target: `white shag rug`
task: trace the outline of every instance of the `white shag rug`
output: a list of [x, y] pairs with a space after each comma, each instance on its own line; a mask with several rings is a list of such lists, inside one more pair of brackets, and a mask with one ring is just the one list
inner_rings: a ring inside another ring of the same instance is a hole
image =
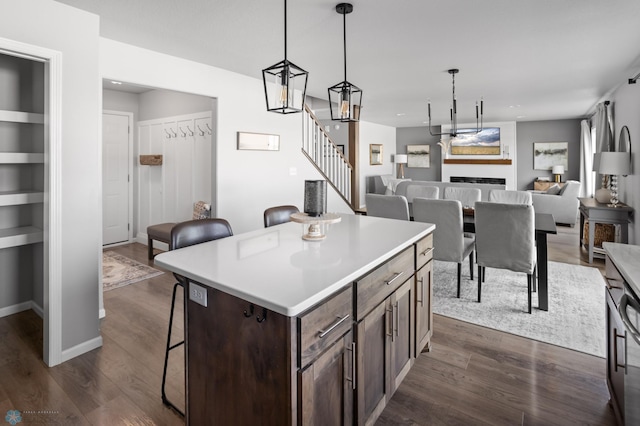
[[457, 267], [455, 263], [434, 261], [433, 312], [441, 315], [594, 355], [604, 357], [606, 351], [605, 296], [605, 281], [597, 268], [553, 262], [548, 262], [549, 311], [538, 310], [538, 293], [533, 293], [532, 315], [527, 313], [527, 283], [526, 274], [490, 268], [486, 269], [485, 281], [482, 286], [482, 303], [477, 303], [477, 266], [474, 265], [474, 281], [469, 280], [469, 261], [463, 262], [460, 300], [456, 297], [457, 279]]

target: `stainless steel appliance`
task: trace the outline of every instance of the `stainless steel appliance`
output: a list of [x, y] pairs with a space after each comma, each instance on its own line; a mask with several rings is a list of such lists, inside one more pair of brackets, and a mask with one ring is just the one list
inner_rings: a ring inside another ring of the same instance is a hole
[[626, 282], [624, 288], [625, 292], [620, 301], [618, 311], [624, 325], [624, 392], [624, 421], [625, 425], [640, 425], [640, 301], [637, 296]]

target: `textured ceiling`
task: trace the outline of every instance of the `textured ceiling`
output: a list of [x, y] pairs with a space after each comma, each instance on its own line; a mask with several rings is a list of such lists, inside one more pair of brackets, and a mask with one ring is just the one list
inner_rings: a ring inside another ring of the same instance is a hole
[[[354, 0], [354, 12], [347, 16], [347, 53], [348, 79], [363, 90], [362, 120], [399, 127], [422, 126], [427, 118], [427, 100], [431, 99], [434, 124], [447, 123], [451, 92], [451, 79], [445, 70], [459, 67], [456, 83], [459, 122], [474, 120], [475, 101], [484, 98], [486, 121], [525, 121], [582, 117], [591, 112], [595, 104], [640, 70], [640, 0]], [[157, 51], [190, 59], [258, 78], [262, 69], [283, 59], [283, 0], [57, 0], [63, 3], [101, 15], [101, 36]], [[343, 80], [342, 17], [335, 12], [335, 0], [298, 0], [288, 2], [288, 59], [309, 71], [308, 95], [327, 100], [327, 87]]]

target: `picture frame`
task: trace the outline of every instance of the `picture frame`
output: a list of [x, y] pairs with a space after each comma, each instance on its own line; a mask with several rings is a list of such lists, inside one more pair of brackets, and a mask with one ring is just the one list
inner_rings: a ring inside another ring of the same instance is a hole
[[451, 149], [451, 155], [501, 155], [500, 127], [491, 127], [485, 128], [481, 131], [477, 133], [472, 132], [474, 129], [457, 129], [461, 132], [467, 131], [471, 133], [460, 133], [456, 136], [450, 139]]
[[256, 133], [246, 132], [237, 132], [237, 150], [252, 150], [275, 151], [279, 151], [280, 147], [280, 136], [273, 134]]
[[566, 171], [568, 168], [568, 142], [534, 142], [534, 170], [551, 170], [554, 165], [563, 165]]
[[383, 145], [381, 144], [371, 144], [369, 145], [370, 151], [370, 165], [382, 165], [383, 163]]
[[407, 145], [407, 167], [416, 168], [430, 168], [430, 145]]

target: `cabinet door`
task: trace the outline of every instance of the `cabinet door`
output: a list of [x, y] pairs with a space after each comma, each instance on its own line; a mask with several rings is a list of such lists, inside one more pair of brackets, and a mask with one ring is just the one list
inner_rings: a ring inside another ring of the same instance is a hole
[[353, 374], [355, 367], [355, 357], [351, 330], [344, 337], [340, 339], [304, 370], [300, 372], [299, 408], [300, 424], [305, 425], [351, 425], [353, 421]]
[[401, 382], [409, 371], [413, 363], [414, 359], [414, 282], [413, 277], [403, 284], [391, 297], [391, 335], [390, 356], [391, 391], [388, 397], [390, 398], [393, 393], [399, 386]]
[[376, 420], [383, 410], [390, 393], [389, 379], [389, 371], [390, 349], [389, 344], [391, 329], [391, 300], [387, 298], [377, 306], [357, 324], [356, 329], [356, 379], [357, 383], [356, 394], [357, 413], [356, 424], [360, 425], [371, 424]]
[[617, 310], [617, 305], [623, 291], [619, 289], [606, 289], [607, 308], [607, 382], [611, 398], [611, 403], [617, 418], [624, 417], [624, 405], [625, 401], [624, 390], [625, 369], [626, 361], [625, 357], [626, 333], [619, 314]]
[[433, 263], [431, 260], [417, 272], [415, 279], [416, 284], [415, 293], [416, 307], [415, 311], [416, 321], [416, 326], [415, 330], [416, 336], [416, 340], [415, 357], [417, 358], [424, 348], [428, 351], [432, 348], [430, 341], [433, 331], [432, 298], [432, 291]]

